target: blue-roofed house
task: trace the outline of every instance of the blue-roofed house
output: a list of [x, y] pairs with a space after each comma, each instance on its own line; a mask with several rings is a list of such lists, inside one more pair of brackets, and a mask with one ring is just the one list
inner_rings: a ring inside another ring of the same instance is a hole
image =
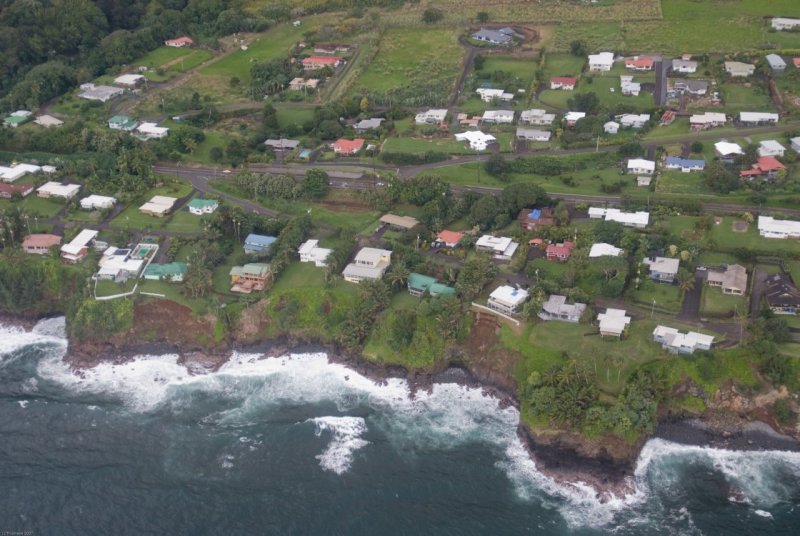
[[518, 216], [518, 218], [520, 225], [523, 230], [533, 230], [537, 228], [554, 225], [554, 221], [552, 209], [547, 207], [543, 208], [528, 209], [530, 208], [522, 209]]
[[244, 241], [244, 247], [245, 253], [252, 255], [262, 254], [267, 252], [272, 244], [278, 239], [272, 236], [267, 236], [255, 234], [249, 234]]
[[679, 157], [670, 156], [666, 157], [665, 166], [666, 169], [677, 169], [685, 173], [696, 171], [703, 171], [706, 164], [705, 160], [698, 160], [686, 159]]

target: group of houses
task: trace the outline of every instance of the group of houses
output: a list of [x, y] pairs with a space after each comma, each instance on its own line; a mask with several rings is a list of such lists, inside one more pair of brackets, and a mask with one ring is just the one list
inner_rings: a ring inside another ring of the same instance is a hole
[[169, 128], [158, 126], [158, 124], [153, 122], [139, 122], [124, 115], [115, 115], [108, 120], [108, 126], [110, 129], [131, 132], [138, 138], [143, 140], [158, 139], [166, 137], [169, 132]]

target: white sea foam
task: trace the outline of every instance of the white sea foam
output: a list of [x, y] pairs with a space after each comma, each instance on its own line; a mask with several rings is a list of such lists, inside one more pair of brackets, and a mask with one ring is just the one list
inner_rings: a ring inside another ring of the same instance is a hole
[[29, 332], [20, 327], [0, 325], [0, 365], [11, 354], [22, 348], [38, 345], [55, 346], [62, 349], [66, 349], [67, 343], [64, 332], [64, 317], [58, 317], [41, 321]]
[[315, 435], [320, 436], [325, 432], [331, 432], [331, 440], [324, 452], [316, 456], [322, 468], [340, 475], [347, 471], [352, 464], [354, 452], [366, 446], [370, 443], [360, 437], [367, 429], [365, 419], [360, 417], [338, 416], [326, 416], [308, 419], [315, 424]]

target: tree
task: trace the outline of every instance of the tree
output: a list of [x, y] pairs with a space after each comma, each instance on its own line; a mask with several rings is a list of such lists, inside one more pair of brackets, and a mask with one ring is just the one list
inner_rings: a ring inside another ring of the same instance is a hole
[[417, 325], [417, 315], [415, 311], [406, 309], [400, 309], [394, 315], [390, 327], [390, 344], [394, 350], [398, 350], [407, 347], [412, 341]]
[[584, 112], [588, 114], [594, 114], [599, 110], [600, 100], [594, 92], [589, 92], [587, 93], [581, 93], [576, 95], [568, 100], [569, 109]]
[[717, 193], [726, 194], [739, 188], [740, 183], [740, 179], [734, 172], [730, 171], [724, 163], [720, 161], [713, 161], [706, 166], [704, 173], [706, 186]]
[[695, 154], [699, 154], [703, 152], [704, 147], [703, 143], [699, 141], [696, 141], [691, 144], [690, 148], [691, 152]]
[[359, 108], [362, 113], [367, 113], [370, 109], [370, 102], [367, 96], [363, 96], [360, 101], [359, 106]]
[[676, 275], [676, 279], [680, 288], [683, 293], [693, 290], [695, 286], [695, 275], [688, 270], [684, 268], [680, 268]]
[[427, 24], [432, 24], [436, 23], [440, 21], [444, 18], [444, 13], [440, 10], [436, 8], [428, 8], [423, 12], [422, 17], [422, 21]]
[[604, 221], [599, 222], [595, 228], [595, 237], [598, 242], [603, 242], [615, 245], [619, 245], [621, 239], [624, 233], [625, 229], [621, 223], [612, 221]]
[[477, 256], [465, 262], [459, 273], [456, 284], [456, 289], [465, 300], [470, 300], [474, 298], [495, 275], [497, 271], [497, 267], [486, 257], [482, 256]]
[[587, 56], [587, 50], [585, 42], [581, 40], [573, 40], [570, 44], [570, 53], [575, 56], [582, 57]]
[[486, 61], [486, 57], [480, 54], [477, 54], [474, 59], [473, 61], [473, 65], [476, 71], [478, 71], [482, 70], [484, 66]]
[[485, 23], [489, 21], [490, 20], [490, 16], [488, 12], [484, 11], [481, 11], [476, 14], [476, 18], [477, 22], [481, 23]]
[[488, 229], [495, 223], [495, 219], [502, 210], [496, 198], [490, 195], [484, 195], [471, 207], [468, 219], [470, 225], [476, 225], [483, 229]]
[[303, 184], [303, 192], [305, 196], [313, 198], [322, 198], [327, 195], [329, 184], [329, 176], [325, 171], [318, 169], [311, 169], [306, 174]]
[[392, 288], [402, 288], [410, 275], [410, 271], [403, 265], [395, 264], [387, 274], [387, 281]]
[[485, 163], [484, 167], [487, 173], [493, 176], [498, 177], [504, 175], [510, 171], [511, 166], [501, 154], [492, 154]]
[[211, 161], [217, 163], [222, 161], [224, 157], [224, 152], [222, 148], [217, 146], [215, 146], [210, 149], [209, 153], [209, 157]]

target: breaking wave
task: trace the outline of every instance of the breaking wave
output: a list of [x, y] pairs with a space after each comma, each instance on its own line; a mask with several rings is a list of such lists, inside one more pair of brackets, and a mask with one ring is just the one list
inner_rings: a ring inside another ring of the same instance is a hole
[[324, 470], [333, 472], [340, 475], [347, 471], [351, 466], [354, 452], [369, 444], [369, 442], [360, 438], [367, 429], [365, 419], [360, 417], [349, 417], [327, 416], [314, 418], [308, 421], [315, 423], [315, 435], [320, 436], [325, 432], [330, 432], [332, 436], [331, 440], [325, 451], [316, 457]]

